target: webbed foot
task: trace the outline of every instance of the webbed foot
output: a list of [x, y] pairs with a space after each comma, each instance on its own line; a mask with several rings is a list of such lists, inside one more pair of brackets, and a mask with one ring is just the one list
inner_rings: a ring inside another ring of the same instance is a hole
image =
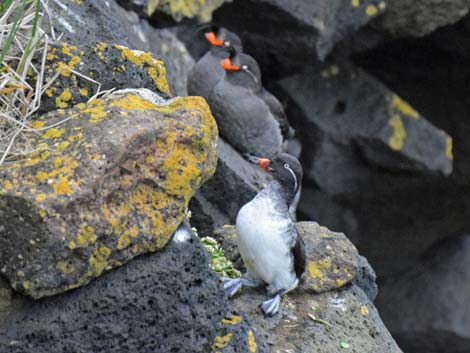
[[268, 300], [265, 301], [260, 305], [262, 310], [265, 315], [271, 317], [276, 314], [279, 310], [281, 302], [281, 296], [278, 294], [272, 298]]
[[236, 294], [242, 287], [243, 286], [255, 287], [259, 286], [259, 282], [244, 278], [223, 278], [224, 284], [224, 289], [226, 294], [229, 298]]

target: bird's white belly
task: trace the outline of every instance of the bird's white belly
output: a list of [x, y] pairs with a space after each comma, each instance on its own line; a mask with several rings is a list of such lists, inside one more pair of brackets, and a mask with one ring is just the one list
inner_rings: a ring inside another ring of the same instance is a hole
[[285, 233], [288, 232], [290, 221], [281, 216], [275, 209], [273, 204], [266, 198], [254, 199], [254, 200], [243, 207], [238, 214], [236, 223], [237, 229], [237, 242], [240, 253], [247, 267], [265, 282], [279, 289], [289, 288], [296, 279], [293, 269], [293, 261], [290, 249], [286, 242]]

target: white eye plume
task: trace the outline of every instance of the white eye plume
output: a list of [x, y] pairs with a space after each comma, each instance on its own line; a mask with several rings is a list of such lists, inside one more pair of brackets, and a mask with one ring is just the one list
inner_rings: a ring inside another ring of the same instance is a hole
[[241, 68], [252, 77], [252, 78], [257, 84], [259, 83], [258, 80], [254, 74], [254, 73], [249, 70], [248, 65], [242, 65]]
[[231, 42], [227, 41], [224, 41], [224, 46], [229, 47], [231, 46]]
[[294, 186], [295, 184], [294, 191], [296, 191], [298, 187], [298, 181], [296, 176], [293, 170], [291, 169], [289, 164], [287, 163], [285, 163], [284, 166], [284, 168], [288, 170], [292, 175], [294, 180]]

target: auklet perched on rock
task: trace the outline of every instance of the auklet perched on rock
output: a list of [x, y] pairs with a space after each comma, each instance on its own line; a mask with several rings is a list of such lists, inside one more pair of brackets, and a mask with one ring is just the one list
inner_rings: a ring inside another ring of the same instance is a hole
[[285, 140], [292, 135], [293, 131], [290, 127], [282, 106], [276, 98], [263, 88], [260, 69], [256, 61], [249, 55], [237, 52], [235, 48], [230, 48], [230, 57], [221, 61], [221, 65], [227, 73], [216, 85], [209, 96], [208, 103], [217, 122], [220, 134], [234, 147], [241, 152], [250, 155], [272, 157], [285, 150]]
[[272, 316], [278, 312], [282, 295], [296, 288], [305, 269], [306, 261], [304, 242], [289, 214], [289, 207], [300, 186], [302, 178], [302, 168], [298, 160], [294, 157], [285, 153], [281, 153], [272, 160], [260, 158], [258, 163], [273, 175], [273, 181], [257, 194], [255, 198], [240, 209], [236, 221], [238, 249], [248, 271], [241, 278], [233, 279], [224, 279], [224, 289], [229, 297], [234, 295], [243, 285], [250, 286], [258, 286], [266, 284], [268, 293], [274, 297], [260, 304], [265, 315]]
[[225, 76], [225, 72], [220, 63], [221, 60], [229, 56], [227, 49], [231, 47], [240, 52], [242, 51], [242, 44], [240, 38], [235, 34], [222, 27], [213, 26], [212, 30], [204, 35], [211, 45], [210, 49], [194, 66], [188, 77], [188, 82], [187, 86], [189, 95], [201, 96], [207, 100], [211, 91], [220, 79]]

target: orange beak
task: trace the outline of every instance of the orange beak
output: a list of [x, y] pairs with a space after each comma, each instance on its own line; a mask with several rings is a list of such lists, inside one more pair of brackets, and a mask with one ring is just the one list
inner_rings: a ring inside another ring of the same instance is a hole
[[209, 33], [205, 33], [206, 39], [213, 45], [218, 46], [222, 46], [223, 44], [223, 40], [217, 38], [214, 32], [207, 32]]
[[272, 161], [266, 158], [261, 158], [258, 160], [258, 164], [266, 171], [270, 171], [272, 169], [269, 166], [269, 165], [271, 162]]
[[223, 60], [222, 59], [221, 64], [222, 66], [225, 70], [230, 71], [238, 71], [240, 70], [240, 66], [236, 65], [232, 65], [230, 58], [227, 58]]

